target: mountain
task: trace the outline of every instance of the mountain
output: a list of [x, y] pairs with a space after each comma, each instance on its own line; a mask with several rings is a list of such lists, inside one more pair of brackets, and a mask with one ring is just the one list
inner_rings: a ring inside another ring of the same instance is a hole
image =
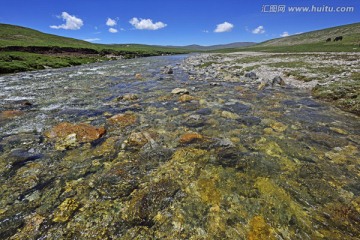
[[183, 49], [193, 51], [207, 51], [223, 49], [232, 48], [236, 48], [243, 47], [252, 46], [256, 44], [255, 42], [233, 42], [235, 43], [223, 44], [206, 46], [196, 45], [196, 44], [184, 46], [168, 46], [170, 47]]

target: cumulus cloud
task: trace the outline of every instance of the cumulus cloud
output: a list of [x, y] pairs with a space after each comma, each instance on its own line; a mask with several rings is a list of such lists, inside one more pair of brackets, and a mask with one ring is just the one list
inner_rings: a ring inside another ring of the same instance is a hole
[[117, 29], [113, 28], [109, 28], [109, 32], [112, 33], [117, 33], [119, 31]]
[[282, 37], [286, 37], [291, 35], [289, 33], [285, 31], [286, 32], [284, 32], [281, 34], [279, 35]]
[[214, 32], [219, 33], [226, 32], [230, 32], [234, 27], [234, 25], [228, 22], [223, 22], [225, 23], [218, 24], [215, 30], [214, 31]]
[[157, 30], [163, 28], [167, 26], [168, 25], [162, 22], [160, 22], [152, 23], [154, 22], [150, 19], [139, 19], [135, 17], [128, 22], [132, 25], [137, 29], [142, 30]]
[[66, 12], [62, 12], [62, 15], [58, 17], [61, 18], [65, 21], [65, 23], [57, 26], [55, 25], [50, 26], [50, 28], [57, 29], [74, 30], [78, 30], [83, 26], [83, 22], [82, 19], [76, 17], [71, 15]]
[[102, 40], [98, 38], [90, 38], [88, 39], [84, 39], [84, 41], [93, 42]]
[[107, 26], [112, 27], [117, 25], [117, 23], [115, 19], [108, 18], [106, 24]]
[[265, 30], [263, 26], [260, 26], [258, 27], [253, 30], [252, 31], [253, 34], [261, 34], [265, 33]]

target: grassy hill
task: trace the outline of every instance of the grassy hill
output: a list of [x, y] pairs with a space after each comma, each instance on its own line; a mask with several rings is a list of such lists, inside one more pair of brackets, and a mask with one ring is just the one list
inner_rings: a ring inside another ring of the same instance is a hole
[[44, 33], [31, 29], [23, 27], [5, 24], [0, 24], [0, 74], [42, 69], [49, 67], [53, 68], [64, 67], [119, 58], [119, 57], [126, 58], [161, 55], [166, 54], [173, 54], [188, 53], [188, 50], [166, 47], [135, 44], [118, 44], [112, 45], [100, 44], [96, 44], [76, 39], [63, 37]]
[[[304, 33], [281, 38], [278, 38], [266, 41], [250, 47], [226, 49], [220, 51], [223, 52], [250, 51], [284, 52], [360, 52], [360, 23], [355, 23], [353, 24], [345, 25], [314, 31]], [[338, 36], [343, 36], [343, 40], [334, 42], [333, 39]], [[331, 38], [331, 42], [326, 42], [326, 38]]]

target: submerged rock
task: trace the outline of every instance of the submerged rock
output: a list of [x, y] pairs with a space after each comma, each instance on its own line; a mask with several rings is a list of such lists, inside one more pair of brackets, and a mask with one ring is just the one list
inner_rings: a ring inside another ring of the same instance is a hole
[[194, 100], [196, 100], [196, 98], [192, 96], [185, 94], [179, 97], [179, 102], [183, 102], [182, 103], [186, 102], [190, 102]]
[[73, 214], [78, 208], [79, 207], [79, 203], [75, 200], [70, 198], [68, 198], [60, 204], [54, 214], [53, 221], [56, 222], [64, 222], [68, 221]]
[[75, 146], [80, 143], [86, 143], [91, 142], [100, 138], [107, 132], [103, 126], [98, 128], [88, 124], [84, 123], [77, 124], [73, 124], [68, 122], [64, 122], [57, 125], [50, 130], [44, 133], [45, 136], [50, 139], [54, 139], [57, 143], [57, 149], [62, 150], [72, 146]]
[[17, 110], [8, 110], [0, 112], [0, 120], [5, 120], [15, 118], [23, 115], [24, 113], [23, 111]]
[[130, 93], [126, 94], [115, 99], [118, 101], [122, 101], [120, 100], [125, 101], [131, 101], [138, 100], [138, 96], [135, 94]]
[[188, 144], [196, 142], [203, 140], [203, 136], [201, 134], [193, 132], [194, 133], [187, 133], [181, 136], [180, 141], [179, 139], [179, 143], [184, 144]]
[[119, 114], [115, 115], [108, 119], [108, 122], [112, 124], [116, 124], [120, 126], [121, 127], [126, 127], [132, 125], [134, 125], [137, 121], [138, 119], [136, 115], [130, 113], [127, 113], [123, 114]]
[[174, 94], [189, 94], [189, 91], [187, 89], [183, 88], [176, 88], [172, 90], [171, 93]]

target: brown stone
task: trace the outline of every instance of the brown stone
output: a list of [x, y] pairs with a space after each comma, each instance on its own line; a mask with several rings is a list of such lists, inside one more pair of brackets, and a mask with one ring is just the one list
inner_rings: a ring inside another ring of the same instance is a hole
[[201, 134], [197, 133], [187, 133], [183, 135], [182, 135], [179, 141], [179, 143], [184, 144], [188, 144], [196, 142], [203, 140], [203, 136]]
[[7, 110], [5, 111], [0, 112], [0, 120], [3, 119], [10, 119], [20, 116], [24, 114], [25, 113], [19, 110]]
[[70, 135], [71, 134], [76, 134], [76, 139], [79, 143], [90, 142], [100, 138], [101, 136], [105, 134], [106, 131], [104, 127], [97, 128], [88, 124], [84, 123], [76, 124], [72, 124], [67, 122], [63, 122], [54, 127], [50, 130], [46, 132], [45, 133], [44, 135], [49, 138], [56, 139], [64, 139]]
[[121, 114], [115, 115], [108, 119], [109, 123], [114, 124], [120, 125], [121, 127], [125, 127], [136, 124], [137, 118], [134, 114], [124, 113], [126, 114]]
[[136, 75], [135, 73], [135, 78], [138, 79], [142, 79], [143, 78], [142, 74], [138, 73]]

